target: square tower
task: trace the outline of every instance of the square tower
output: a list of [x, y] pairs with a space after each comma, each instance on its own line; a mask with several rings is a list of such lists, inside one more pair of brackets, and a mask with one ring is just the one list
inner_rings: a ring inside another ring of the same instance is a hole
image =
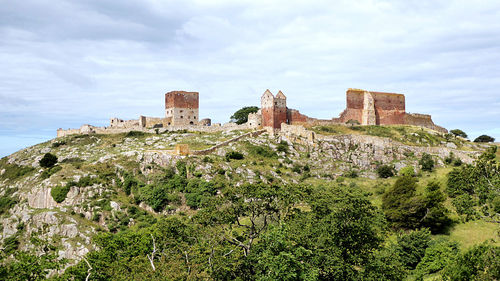
[[171, 118], [169, 125], [177, 126], [182, 125], [198, 125], [199, 115], [199, 93], [197, 92], [176, 91], [172, 91], [165, 94], [165, 118]]

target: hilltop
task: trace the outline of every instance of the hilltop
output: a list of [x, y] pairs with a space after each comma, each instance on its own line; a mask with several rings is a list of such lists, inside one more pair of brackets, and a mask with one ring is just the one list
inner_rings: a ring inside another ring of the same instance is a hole
[[[351, 126], [328, 124], [305, 126], [283, 126], [281, 132], [255, 131], [251, 129], [209, 132], [157, 130], [153, 133], [135, 131], [113, 134], [88, 134], [64, 136], [22, 150], [0, 160], [1, 237], [6, 263], [21, 251], [37, 255], [55, 254], [55, 259], [67, 259], [60, 270], [74, 264], [83, 272], [88, 272], [83, 257], [94, 260], [92, 254], [102, 248], [101, 239], [110, 235], [148, 229], [164, 218], [178, 218], [182, 221], [188, 221], [203, 214], [203, 210], [211, 208], [210, 202], [228, 196], [226, 192], [250, 185], [263, 187], [276, 186], [284, 189], [284, 194], [291, 185], [297, 187], [303, 199], [295, 199], [293, 206], [304, 212], [310, 211], [312, 206], [309, 188], [321, 186], [333, 190], [338, 189], [357, 190], [379, 211], [384, 197], [403, 170], [413, 170], [418, 180], [418, 192], [423, 193], [424, 187], [432, 182], [437, 182], [444, 194], [447, 190], [448, 175], [454, 168], [474, 163], [489, 146], [425, 128], [405, 125], [381, 126]], [[432, 238], [447, 237], [460, 246], [462, 251], [488, 240], [499, 246], [498, 227], [494, 213], [490, 216], [481, 215], [466, 219], [455, 208], [448, 196], [444, 203], [454, 223], [448, 230]], [[233, 230], [227, 233], [237, 241], [247, 241], [239, 235], [245, 228], [237, 224], [248, 224], [251, 217], [242, 214], [236, 225], [226, 222]], [[46, 168], [40, 167], [40, 160], [48, 154], [57, 156], [57, 164]], [[394, 229], [380, 237], [387, 241], [395, 240], [398, 231]], [[425, 157], [431, 158], [434, 164], [429, 171], [423, 170], [422, 161]], [[381, 166], [387, 166], [394, 176], [380, 177]], [[204, 217], [198, 226], [207, 223], [206, 231], [218, 223], [209, 223], [213, 218]], [[236, 246], [227, 250], [247, 256], [247, 250], [238, 252], [243, 248]], [[215, 271], [203, 271], [200, 264], [196, 276], [204, 276]], [[177, 257], [184, 264], [189, 264], [188, 249], [185, 257]], [[196, 270], [190, 268], [182, 276], [190, 276]], [[180, 144], [188, 148], [187, 152], [178, 151]], [[220, 263], [226, 253], [217, 253]], [[149, 240], [146, 246], [150, 254], [152, 245]], [[225, 247], [231, 245], [215, 239]], [[261, 214], [256, 214], [257, 220], [261, 223]]]

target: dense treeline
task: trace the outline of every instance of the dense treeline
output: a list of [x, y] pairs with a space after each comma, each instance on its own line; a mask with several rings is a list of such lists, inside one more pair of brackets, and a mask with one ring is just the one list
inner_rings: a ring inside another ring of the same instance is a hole
[[[354, 185], [347, 186], [339, 183], [315, 186], [277, 183], [267, 184], [262, 183], [234, 185], [225, 177], [218, 175], [210, 182], [195, 176], [188, 176], [194, 172], [186, 163], [182, 162], [147, 184], [127, 172], [121, 175], [120, 190], [136, 203], [145, 202], [156, 211], [168, 210], [170, 203], [184, 200], [193, 212], [154, 217], [134, 207], [126, 209], [130, 217], [143, 219], [133, 226], [127, 224], [129, 220], [125, 217], [125, 224], [101, 232], [93, 239], [99, 250], [91, 252], [77, 264], [66, 269], [62, 276], [52, 276], [54, 280], [173, 280], [199, 279], [220, 280], [402, 280], [409, 277], [418, 280], [430, 274], [437, 274], [445, 280], [495, 280], [500, 278], [500, 247], [488, 244], [477, 245], [468, 250], [460, 249], [459, 245], [443, 236], [434, 240], [430, 233], [443, 233], [453, 222], [449, 210], [444, 205], [448, 195], [452, 199], [455, 210], [467, 220], [484, 215], [494, 219], [499, 214], [499, 164], [495, 157], [495, 149], [490, 149], [473, 164], [457, 167], [449, 174], [447, 186], [443, 187], [436, 182], [430, 182], [417, 193], [419, 183], [414, 173], [403, 173], [382, 196], [382, 209], [373, 205], [364, 191]], [[52, 270], [62, 268], [65, 262], [57, 259], [50, 251], [50, 243], [39, 242], [41, 255], [35, 256], [22, 252], [2, 254], [3, 265], [0, 269], [0, 278], [7, 280], [41, 280]]]

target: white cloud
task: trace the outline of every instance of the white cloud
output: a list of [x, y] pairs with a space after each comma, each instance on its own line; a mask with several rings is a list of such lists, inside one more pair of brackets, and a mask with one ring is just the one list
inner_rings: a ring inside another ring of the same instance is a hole
[[[281, 88], [288, 97], [289, 105], [315, 117], [328, 118], [337, 116], [345, 106], [345, 90], [350, 87], [406, 93], [408, 111], [432, 114], [438, 124], [451, 128], [460, 128], [473, 134], [489, 132], [500, 140], [499, 128], [500, 72], [500, 4], [496, 1], [378, 1], [372, 0], [350, 1], [137, 1], [93, 1], [77, 2], [61, 0], [51, 2], [30, 0], [0, 5], [0, 134], [6, 136], [23, 134], [27, 131], [51, 131], [64, 126], [78, 127], [82, 123], [106, 124], [109, 117], [135, 118], [139, 115], [161, 115], [163, 111], [163, 93], [176, 89], [195, 90], [201, 92], [200, 113], [219, 122], [227, 121], [232, 112], [245, 105], [257, 105], [261, 93], [268, 88], [275, 92]], [[25, 122], [33, 117], [37, 122]]]

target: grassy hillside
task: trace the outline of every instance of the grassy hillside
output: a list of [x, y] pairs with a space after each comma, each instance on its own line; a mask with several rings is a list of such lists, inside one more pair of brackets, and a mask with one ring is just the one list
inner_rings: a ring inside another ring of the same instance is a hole
[[[383, 269], [397, 280], [424, 274], [426, 278], [441, 275], [393, 263], [399, 259], [384, 259], [398, 251], [403, 235], [413, 235], [410, 228], [393, 227], [384, 217], [383, 199], [400, 178], [398, 174], [403, 167], [413, 167], [416, 181], [415, 202], [427, 203], [429, 183], [437, 182], [450, 223], [442, 231], [430, 234], [431, 241], [447, 240], [458, 243], [460, 252], [464, 253], [484, 242], [500, 247], [498, 216], [494, 211], [494, 193], [482, 201], [481, 195], [470, 208], [475, 212], [467, 216], [456, 208], [457, 196], [447, 194], [449, 172], [467, 165], [442, 158], [447, 153], [431, 156], [436, 166], [430, 171], [424, 171], [419, 164], [422, 147], [437, 147], [446, 151], [455, 149], [473, 152], [484, 148], [463, 140], [410, 126], [318, 126], [310, 129], [322, 135], [366, 135], [389, 138], [397, 142], [391, 147], [380, 148], [362, 143], [332, 141], [312, 144], [264, 134], [254, 138], [246, 138], [219, 149], [214, 154], [184, 157], [160, 152], [173, 149], [179, 143], [188, 144], [191, 150], [201, 150], [245, 133], [241, 131], [218, 133], [173, 132], [158, 134], [131, 132], [127, 134], [70, 136], [53, 140], [22, 150], [0, 160], [0, 217], [3, 249], [1, 277], [17, 263], [26, 263], [19, 254], [24, 253], [33, 255], [31, 262], [43, 261], [48, 272], [57, 267], [73, 265], [63, 278], [85, 279], [88, 268], [83, 256], [94, 266], [93, 277], [97, 278], [101, 269], [103, 280], [121, 278], [122, 262], [129, 267], [133, 260], [139, 266], [130, 270], [143, 277], [163, 279], [172, 278], [236, 279], [249, 274], [277, 273], [272, 266], [276, 257], [295, 256], [288, 261], [300, 277], [325, 278], [327, 262], [314, 263], [315, 259], [336, 258], [336, 263], [345, 265], [337, 273], [347, 278], [373, 278], [383, 264], [398, 270]], [[348, 226], [343, 224], [351, 216], [354, 223], [366, 219], [366, 225], [355, 226], [375, 230], [364, 251], [351, 250], [359, 254], [359, 260], [351, 260], [340, 253], [352, 243], [348, 236], [356, 234], [354, 229], [339, 236], [346, 236], [346, 241], [331, 242], [328, 234]], [[311, 235], [325, 238], [339, 252], [317, 255], [310, 249], [324, 246], [305, 243], [313, 238], [300, 237], [300, 229], [311, 231]], [[155, 237], [163, 252], [156, 255], [159, 271], [152, 270], [147, 255], [153, 251], [150, 237]], [[41, 168], [39, 162], [46, 153], [56, 155], [59, 161], [53, 167]], [[395, 174], [387, 178], [378, 177], [377, 170], [386, 164]], [[284, 239], [278, 248], [268, 248], [275, 239]], [[333, 216], [327, 220], [328, 214], [347, 215], [344, 219]], [[289, 249], [304, 249], [302, 253], [289, 253]], [[108, 256], [110, 264], [98, 264]], [[113, 243], [123, 245], [116, 248], [106, 248]], [[266, 264], [260, 266], [257, 260], [265, 260]], [[315, 226], [306, 222], [316, 221]], [[316, 228], [323, 224], [328, 228]]]

